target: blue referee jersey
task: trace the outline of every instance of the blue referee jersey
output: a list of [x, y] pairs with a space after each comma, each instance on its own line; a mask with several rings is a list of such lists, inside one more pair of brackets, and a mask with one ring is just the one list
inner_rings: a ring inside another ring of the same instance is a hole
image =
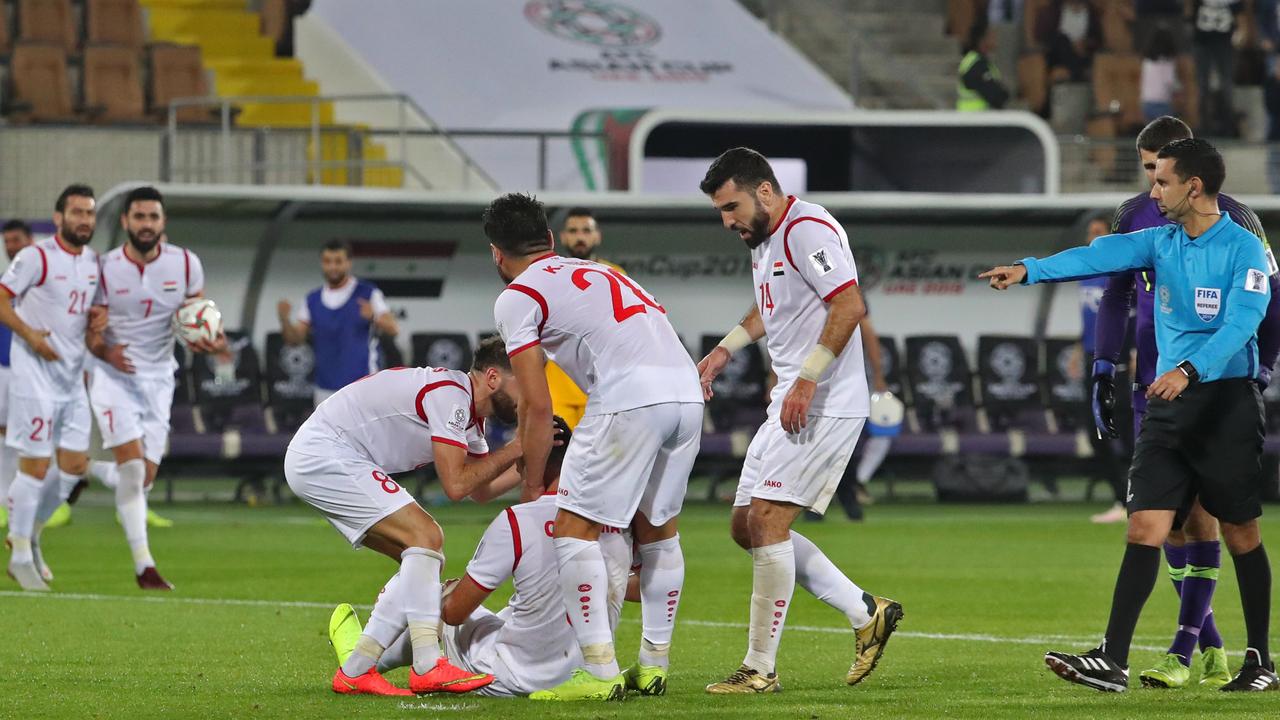
[[1191, 361], [1203, 381], [1256, 376], [1258, 359], [1257, 329], [1265, 313], [1270, 295], [1269, 277], [1273, 271], [1262, 243], [1224, 213], [1217, 223], [1196, 239], [1188, 236], [1182, 225], [1167, 225], [1126, 234], [1105, 235], [1094, 240], [1089, 246], [1070, 249], [1045, 259], [1025, 258], [1027, 284], [1064, 281], [1150, 268], [1156, 273], [1155, 303], [1156, 341], [1159, 357], [1156, 373], [1165, 373], [1184, 360]]

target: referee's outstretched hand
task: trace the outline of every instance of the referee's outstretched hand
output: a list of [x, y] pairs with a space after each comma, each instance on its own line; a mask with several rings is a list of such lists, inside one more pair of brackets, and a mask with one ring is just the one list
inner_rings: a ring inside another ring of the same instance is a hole
[[1014, 265], [1012, 266], [997, 266], [979, 275], [979, 279], [988, 279], [991, 288], [998, 290], [1004, 290], [1013, 285], [1022, 283], [1026, 276], [1026, 267], [1022, 265]]

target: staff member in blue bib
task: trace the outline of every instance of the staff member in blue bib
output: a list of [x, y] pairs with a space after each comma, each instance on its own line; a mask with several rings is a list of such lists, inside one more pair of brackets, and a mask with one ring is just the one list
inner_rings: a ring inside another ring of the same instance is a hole
[[304, 302], [295, 310], [287, 300], [281, 300], [277, 306], [283, 339], [288, 344], [304, 344], [310, 337], [315, 353], [315, 404], [319, 404], [347, 384], [379, 370], [381, 361], [377, 340], [378, 335], [393, 337], [398, 334], [398, 326], [382, 292], [371, 282], [352, 276], [352, 251], [349, 244], [340, 240], [329, 240], [321, 250], [321, 266], [325, 284], [307, 294]]
[[1139, 615], [1158, 578], [1161, 545], [1171, 528], [1176, 512], [1198, 493], [1203, 508], [1218, 519], [1237, 574], [1248, 645], [1240, 672], [1222, 691], [1260, 691], [1280, 688], [1268, 650], [1271, 574], [1259, 527], [1264, 421], [1258, 374], [1257, 330], [1268, 306], [1274, 262], [1256, 237], [1219, 210], [1217, 196], [1226, 176], [1223, 158], [1208, 141], [1185, 138], [1164, 146], [1158, 153], [1152, 197], [1172, 224], [1125, 234], [1103, 235], [1086, 247], [1075, 248], [1041, 260], [1030, 257], [1012, 266], [997, 267], [980, 275], [999, 291], [1018, 283], [1056, 282], [1146, 269], [1156, 271], [1157, 378], [1147, 389], [1149, 405], [1135, 449], [1128, 490], [1128, 543], [1116, 583], [1108, 627], [1101, 646], [1082, 655], [1048, 652], [1044, 662], [1064, 679], [1101, 690], [1119, 692], [1128, 689], [1128, 653]]

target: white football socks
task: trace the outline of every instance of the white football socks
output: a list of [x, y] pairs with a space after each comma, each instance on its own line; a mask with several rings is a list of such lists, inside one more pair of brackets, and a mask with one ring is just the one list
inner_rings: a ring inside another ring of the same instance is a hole
[[140, 574], [148, 567], [152, 567], [156, 564], [149, 550], [148, 533], [146, 522], [147, 506], [144, 489], [146, 474], [145, 460], [133, 459], [117, 466], [118, 481], [115, 487], [115, 500], [118, 515], [134, 560], [135, 574]]
[[11, 511], [9, 521], [9, 537], [13, 547], [11, 559], [12, 563], [29, 563], [33, 561], [30, 545], [39, 504], [44, 490], [44, 483], [34, 477], [18, 471], [10, 488], [10, 499]]
[[749, 648], [743, 664], [764, 675], [772, 674], [775, 670], [777, 652], [791, 600], [796, 578], [795, 555], [792, 540], [753, 549], [753, 588], [750, 607]]
[[608, 575], [608, 591], [607, 595], [609, 624], [615, 634], [626, 599], [633, 559], [632, 545], [627, 536], [620, 532], [611, 532], [606, 528], [599, 536], [598, 541], [605, 563]]
[[40, 499], [35, 518], [34, 527], [34, 537], [38, 537], [47, 522], [69, 494], [62, 491], [61, 472], [55, 465], [51, 465], [42, 483], [42, 489]]
[[421, 675], [430, 671], [442, 655], [439, 645], [439, 628], [441, 608], [441, 594], [440, 573], [445, 559], [439, 552], [419, 547], [410, 547], [401, 553], [400, 587], [400, 601], [403, 608], [412, 646], [414, 671]]
[[638, 660], [641, 665], [668, 667], [670, 646], [672, 641], [675, 620], [684, 581], [685, 566], [678, 535], [672, 538], [638, 546], [641, 559], [640, 581], [642, 621], [642, 641]]
[[861, 484], [866, 485], [874, 475], [888, 455], [892, 442], [892, 438], [888, 436], [866, 436], [863, 442], [861, 456], [856, 471], [856, 479]]
[[4, 443], [4, 436], [0, 434], [0, 507], [8, 509], [9, 493], [10, 487], [17, 473], [18, 457], [17, 450]]
[[608, 573], [599, 542], [563, 536], [554, 540], [560, 575], [562, 598], [583, 655], [586, 670], [600, 679], [609, 679], [617, 676], [620, 672], [614, 648], [608, 610]]
[[793, 530], [791, 536], [794, 551], [797, 583], [820, 600], [846, 615], [854, 629], [864, 627], [871, 618], [867, 603], [868, 595], [837, 568], [827, 556], [810, 540]]
[[[412, 662], [412, 648], [408, 635], [404, 609], [401, 602], [401, 577], [398, 573], [387, 582], [378, 596], [357, 647], [343, 667], [343, 672], [352, 677], [362, 674], [375, 662], [380, 671], [390, 668], [409, 666]], [[367, 652], [375, 646], [385, 649], [376, 656]], [[370, 640], [364, 644], [362, 648], [365, 638]], [[366, 655], [362, 659], [356, 655]]]
[[106, 487], [113, 490], [117, 488], [119, 481], [118, 467], [115, 462], [96, 460], [90, 462], [89, 469], [89, 475], [97, 479]]

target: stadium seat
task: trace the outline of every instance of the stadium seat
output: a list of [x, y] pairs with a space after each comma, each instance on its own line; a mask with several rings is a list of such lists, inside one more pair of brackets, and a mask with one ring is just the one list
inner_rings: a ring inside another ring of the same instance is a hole
[[978, 353], [979, 385], [982, 396], [982, 407], [992, 432], [1008, 433], [1011, 456], [1033, 456], [1044, 457], [1075, 456], [1077, 448], [1075, 438], [1070, 434], [1061, 434], [1045, 406], [1041, 367], [1041, 346], [1029, 337], [999, 336], [980, 336]]
[[294, 432], [312, 412], [314, 405], [314, 375], [315, 359], [313, 349], [309, 344], [297, 345], [286, 345], [280, 332], [273, 332], [266, 335], [265, 358], [265, 375], [267, 406], [267, 423], [269, 428], [276, 432]]
[[905, 403], [908, 399], [901, 369], [901, 355], [898, 350], [897, 344], [894, 338], [887, 336], [879, 335], [882, 367], [882, 371], [889, 390]]
[[410, 337], [411, 362], [416, 367], [443, 367], [456, 370], [464, 370], [470, 367], [472, 359], [472, 351], [468, 337], [463, 333], [415, 333]]
[[6, 102], [6, 113], [11, 121], [26, 121], [74, 122], [78, 120], [73, 102], [65, 52], [60, 46], [41, 42], [21, 42], [16, 44], [11, 58], [9, 83], [11, 91]]
[[403, 353], [393, 337], [380, 335], [377, 340], [378, 344], [378, 349], [381, 356], [381, 368], [401, 367], [405, 366], [405, 362]]
[[17, 11], [20, 41], [49, 42], [62, 48], [63, 52], [68, 55], [76, 55], [79, 51], [79, 35], [71, 0], [18, 0]]
[[118, 122], [145, 122], [152, 119], [145, 111], [141, 73], [136, 50], [122, 46], [91, 46], [85, 49], [83, 79], [85, 112], [95, 121]]
[[243, 332], [226, 332], [230, 352], [223, 354], [196, 355], [192, 363], [192, 376], [195, 404], [197, 412], [197, 426], [207, 432], [222, 432], [230, 426], [256, 433], [265, 432], [265, 423], [259, 402], [260, 384], [259, 362], [250, 339]]
[[91, 44], [112, 44], [124, 46], [140, 52], [145, 44], [145, 35], [141, 8], [137, 0], [87, 0], [86, 9], [86, 28], [87, 42]]
[[[150, 50], [150, 75], [149, 98], [151, 112], [163, 119], [167, 118], [169, 102], [177, 98], [209, 96], [209, 87], [199, 47], [183, 45], [155, 45]], [[177, 118], [180, 122], [189, 123], [209, 122], [213, 116], [209, 107], [188, 106], [178, 109]]]
[[[764, 419], [768, 401], [766, 394], [766, 383], [768, 371], [762, 354], [758, 346], [753, 344], [736, 353], [712, 386], [714, 394], [707, 406], [710, 422], [714, 432], [722, 433], [747, 429], [753, 431]], [[701, 339], [701, 356], [705, 356], [720, 342], [721, 336], [703, 335]]]
[[913, 454], [951, 454], [955, 453], [998, 454], [1008, 453], [1009, 441], [1007, 435], [980, 432], [975, 407], [970, 366], [957, 336], [930, 335], [906, 337], [907, 380], [912, 400], [913, 430], [918, 427], [920, 432], [912, 441], [908, 434], [897, 442], [904, 454], [910, 449]]

